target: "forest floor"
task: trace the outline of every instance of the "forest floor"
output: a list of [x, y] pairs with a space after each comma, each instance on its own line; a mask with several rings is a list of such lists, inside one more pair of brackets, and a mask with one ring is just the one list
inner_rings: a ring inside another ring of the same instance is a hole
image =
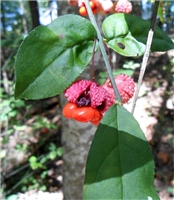
[[[32, 101], [25, 102], [32, 105], [27, 112], [18, 115], [17, 119], [22, 121], [25, 126], [24, 129], [18, 130], [12, 135], [9, 138], [9, 142], [1, 147], [9, 151], [8, 152], [6, 158], [2, 160], [1, 169], [4, 179], [4, 184], [2, 184], [5, 192], [9, 191], [9, 195], [16, 195], [17, 199], [21, 199], [32, 200], [37, 199], [41, 200], [48, 199], [56, 199], [60, 200], [63, 198], [62, 187], [63, 183], [62, 174], [62, 166], [63, 162], [61, 156], [46, 161], [47, 173], [46, 178], [41, 178], [42, 167], [33, 172], [29, 169], [28, 158], [32, 155], [37, 155], [37, 157], [47, 155], [48, 151], [48, 144], [54, 143], [57, 147], [61, 147], [61, 109], [59, 106], [59, 97], [54, 97], [46, 100]], [[150, 57], [138, 100], [134, 114], [135, 118], [136, 118], [145, 134], [153, 153], [155, 164], [155, 175], [154, 184], [161, 200], [172, 200], [174, 197], [172, 191], [174, 187], [174, 178], [173, 174], [174, 168], [173, 146], [174, 142], [174, 129], [173, 122], [174, 110], [172, 97], [174, 90], [172, 83], [171, 66], [169, 62], [172, 53], [171, 51], [164, 54], [154, 53]], [[25, 186], [23, 182], [23, 188], [18, 186], [20, 186], [20, 182], [23, 177], [29, 178], [32, 177], [33, 185], [36, 180], [46, 187], [46, 191], [37, 190], [36, 188], [30, 189], [30, 191], [24, 191], [30, 183], [28, 181]], [[40, 118], [48, 120], [41, 124], [43, 125], [37, 127], [37, 122]], [[138, 68], [134, 73], [133, 76], [136, 82], [139, 74]], [[129, 111], [132, 105], [132, 101], [125, 106]], [[52, 127], [48, 128], [49, 122], [59, 128]], [[19, 151], [20, 146], [23, 150]], [[37, 116], [41, 116], [38, 120]], [[35, 125], [34, 132], [33, 130], [34, 124]], [[18, 144], [18, 152], [16, 149]], [[46, 124], [44, 128], [44, 123]]]

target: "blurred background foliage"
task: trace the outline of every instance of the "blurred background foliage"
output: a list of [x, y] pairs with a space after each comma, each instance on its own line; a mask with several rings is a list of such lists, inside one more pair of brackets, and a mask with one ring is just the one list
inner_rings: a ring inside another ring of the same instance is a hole
[[[14, 92], [15, 74], [14, 75], [15, 60], [18, 49], [22, 41], [32, 29], [41, 24], [47, 25], [58, 16], [61, 2], [53, 0], [49, 1], [42, 0], [34, 1], [19, 0], [17, 1], [1, 1], [1, 66], [0, 111], [1, 130], [0, 141], [0, 154], [1, 164], [0, 168], [1, 172], [1, 191], [0, 200], [12, 194], [19, 192], [25, 192], [34, 189], [52, 192], [59, 189], [61, 182], [56, 181], [56, 186], [52, 184], [54, 177], [49, 169], [58, 169], [61, 175], [61, 168], [59, 168], [62, 154], [61, 144], [60, 140], [61, 110], [59, 104], [59, 96], [43, 100], [35, 101], [19, 100], [15, 101], [13, 96]], [[174, 19], [174, 3], [171, 1], [163, 1], [163, 12], [159, 11], [158, 25], [170, 35], [173, 31]], [[122, 73], [132, 76], [136, 69], [140, 67], [140, 60], [125, 60], [121, 68], [113, 71], [114, 75]], [[135, 5], [143, 18], [150, 19], [152, 11], [153, 2], [145, 0]], [[105, 72], [100, 72], [98, 82], [102, 84], [107, 76]], [[174, 65], [174, 63], [172, 59], [170, 67]], [[169, 66], [164, 66], [165, 71]]]
[[34, 189], [41, 190], [48, 190], [48, 180], [53, 178], [49, 175], [50, 164], [60, 159], [61, 159], [62, 153], [60, 141], [60, 123], [59, 106], [58, 102], [60, 97], [56, 97], [51, 99], [36, 101], [19, 100], [15, 101], [13, 96], [14, 92], [15, 75], [14, 74], [15, 60], [18, 49], [22, 41], [33, 28], [41, 24], [45, 25], [43, 19], [48, 23], [55, 17], [55, 11], [53, 17], [52, 14], [55, 9], [57, 14], [57, 8], [54, 1], [20, 1], [1, 1], [1, 79], [0, 98], [1, 108], [0, 117], [1, 125], [0, 148], [0, 154], [1, 164], [0, 168], [1, 172], [1, 192], [0, 199], [3, 199], [11, 194], [19, 191], [24, 192]]

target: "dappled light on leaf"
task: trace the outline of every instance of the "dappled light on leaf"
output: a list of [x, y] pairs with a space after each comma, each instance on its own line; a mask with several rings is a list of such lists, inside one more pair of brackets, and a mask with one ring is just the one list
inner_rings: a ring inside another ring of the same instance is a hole
[[144, 135], [137, 122], [129, 112], [122, 106], [114, 105], [108, 111], [103, 118], [95, 134], [88, 157], [87, 161], [86, 170], [85, 181], [83, 193], [84, 193], [84, 199], [147, 199], [147, 196], [151, 196], [153, 200], [154, 199], [159, 199], [153, 186], [154, 166], [152, 154], [147, 141]]
[[19, 50], [16, 61], [16, 68], [15, 66], [16, 77], [15, 98], [34, 99], [40, 99], [49, 97], [54, 96], [63, 92], [82, 72], [90, 61], [92, 57], [93, 46], [94, 44], [94, 40], [96, 37], [96, 32], [92, 24], [87, 20], [79, 16], [75, 15], [65, 15], [60, 17], [53, 21], [50, 25], [46, 26], [40, 26], [34, 29], [24, 40]]
[[[124, 56], [127, 56], [138, 57], [144, 54], [146, 46], [147, 39], [149, 28], [150, 30], [150, 21], [145, 20], [133, 15], [120, 13], [116, 13], [118, 14], [113, 14], [109, 16], [104, 20], [102, 25], [102, 29], [106, 38], [106, 42], [110, 48], [111, 48], [120, 54]], [[152, 52], [159, 51], [166, 51], [172, 49], [173, 49], [173, 44], [172, 40], [168, 37], [166, 33], [161, 30], [157, 25], [155, 28], [154, 37], [152, 43], [151, 50]]]

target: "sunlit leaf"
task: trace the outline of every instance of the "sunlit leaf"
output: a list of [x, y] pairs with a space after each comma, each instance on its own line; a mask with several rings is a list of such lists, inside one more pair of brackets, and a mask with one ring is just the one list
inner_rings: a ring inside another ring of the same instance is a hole
[[89, 153], [87, 160], [86, 169], [85, 182], [83, 191], [84, 199], [132, 199], [136, 200], [145, 199], [159, 199], [153, 186], [154, 174], [154, 164], [152, 154], [147, 141], [137, 122], [131, 114], [122, 106], [114, 105], [109, 110], [104, 116], [95, 134]]
[[20, 98], [29, 99], [39, 99], [54, 96], [63, 92], [82, 72], [90, 61], [92, 57], [93, 46], [94, 44], [94, 40], [97, 36], [95, 29], [92, 24], [88, 20], [77, 15], [65, 15], [55, 19], [52, 23], [47, 26], [40, 26], [31, 31], [29, 35], [25, 38], [19, 49], [16, 61], [15, 72], [16, 76], [15, 97], [16, 99]]
[[[143, 55], [145, 51], [148, 33], [150, 28], [150, 21], [145, 20], [133, 15], [120, 13], [116, 13], [109, 16], [105, 19], [102, 25], [102, 27], [104, 34], [106, 38], [105, 40], [109, 47], [111, 48], [120, 54], [126, 56], [131, 56], [135, 57]], [[151, 48], [152, 53], [153, 52], [158, 51], [166, 51], [174, 48], [172, 40], [168, 37], [166, 33], [161, 30], [160, 28], [156, 26]]]
[[56, 158], [57, 154], [57, 152], [55, 151], [51, 151], [49, 154], [49, 158], [52, 160], [54, 160]]
[[37, 162], [37, 158], [35, 156], [31, 156], [29, 159], [29, 161], [30, 163]]

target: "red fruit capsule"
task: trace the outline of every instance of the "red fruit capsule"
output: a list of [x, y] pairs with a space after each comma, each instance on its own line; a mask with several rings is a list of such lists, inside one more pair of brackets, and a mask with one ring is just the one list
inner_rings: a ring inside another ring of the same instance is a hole
[[92, 10], [93, 9], [97, 6], [96, 5], [93, 1], [89, 1], [89, 4]]
[[85, 6], [83, 6], [79, 8], [79, 13], [80, 15], [85, 17], [86, 15], [87, 17], [88, 12], [87, 14], [87, 10]]
[[72, 116], [73, 112], [79, 107], [75, 104], [70, 102], [66, 104], [63, 109], [63, 115], [68, 118], [72, 118]]
[[94, 116], [92, 120], [90, 120], [91, 123], [97, 126], [100, 122], [103, 116], [102, 115], [97, 109], [94, 109]]
[[96, 7], [92, 9], [93, 14], [96, 15], [97, 11], [97, 8]]
[[83, 106], [85, 107], [81, 107], [73, 111], [72, 118], [80, 122], [89, 122], [92, 118], [93, 120], [94, 114], [94, 110], [96, 110], [91, 107]]
[[93, 121], [92, 120], [90, 121], [93, 125], [98, 126], [101, 120]]
[[95, 121], [100, 120], [102, 119], [102, 114], [96, 109], [95, 108], [94, 116], [92, 120], [94, 121], [97, 120]]

